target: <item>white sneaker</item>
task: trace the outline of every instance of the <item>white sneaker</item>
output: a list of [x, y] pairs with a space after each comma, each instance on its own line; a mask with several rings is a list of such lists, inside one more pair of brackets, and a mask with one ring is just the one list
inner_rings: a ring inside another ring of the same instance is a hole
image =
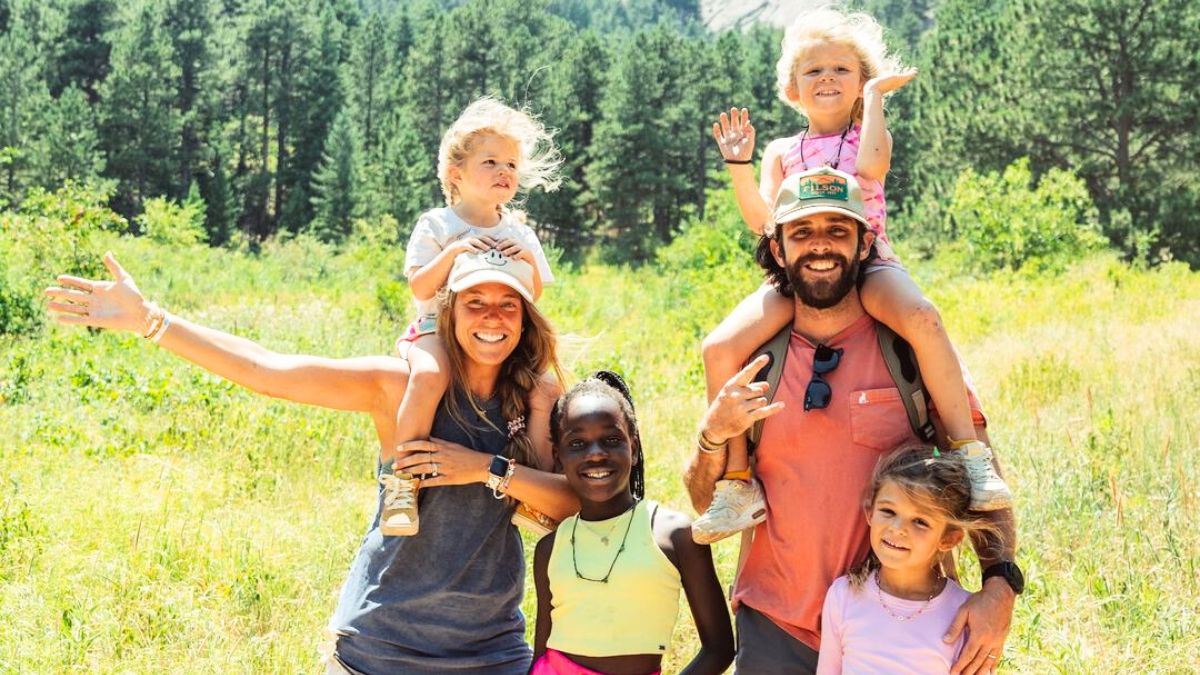
[[991, 449], [981, 441], [971, 441], [954, 452], [962, 454], [971, 484], [971, 511], [991, 511], [1012, 507], [1012, 494], [1006, 483], [998, 474], [993, 466]]
[[766, 506], [763, 492], [758, 482], [753, 479], [746, 481], [729, 479], [717, 481], [711, 503], [708, 509], [692, 523], [692, 538], [698, 544], [711, 544], [764, 521], [766, 516]]
[[412, 536], [418, 532], [419, 522], [416, 497], [419, 480], [409, 473], [394, 474], [390, 473], [382, 473], [379, 479], [384, 487], [383, 510], [380, 519], [380, 531], [385, 536]]

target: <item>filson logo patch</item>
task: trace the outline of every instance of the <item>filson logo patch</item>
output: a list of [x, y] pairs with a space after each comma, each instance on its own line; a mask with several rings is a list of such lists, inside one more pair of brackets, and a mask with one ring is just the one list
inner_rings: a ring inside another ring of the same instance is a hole
[[805, 177], [798, 182], [797, 196], [798, 200], [821, 199], [832, 199], [840, 201], [849, 201], [849, 187], [847, 182], [844, 178], [834, 175], [814, 175]]

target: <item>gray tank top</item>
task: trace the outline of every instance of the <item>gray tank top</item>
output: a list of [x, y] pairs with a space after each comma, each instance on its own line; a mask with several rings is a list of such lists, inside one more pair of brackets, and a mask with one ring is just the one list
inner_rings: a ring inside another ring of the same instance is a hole
[[[510, 520], [514, 509], [481, 484], [421, 489], [418, 494], [420, 529], [413, 537], [384, 537], [379, 533], [380, 493], [376, 514], [354, 560], [329, 626], [338, 634], [337, 657], [351, 673], [477, 673], [522, 675], [528, 671], [532, 653], [524, 639], [525, 621], [520, 607], [524, 586], [524, 558], [521, 538]], [[470, 432], [451, 419], [443, 401], [436, 413], [431, 436], [493, 454], [501, 454], [506, 443], [506, 435], [488, 426], [466, 405], [464, 411]], [[487, 418], [504, 430], [497, 400], [482, 405]]]

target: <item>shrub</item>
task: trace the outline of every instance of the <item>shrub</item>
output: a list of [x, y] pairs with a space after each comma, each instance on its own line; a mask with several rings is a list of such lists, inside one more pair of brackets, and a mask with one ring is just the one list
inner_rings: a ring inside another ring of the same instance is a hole
[[144, 212], [135, 219], [144, 235], [156, 242], [169, 245], [188, 246], [205, 241], [207, 236], [204, 225], [205, 217], [204, 202], [197, 196], [191, 196], [181, 204], [177, 204], [166, 198], [151, 198], [144, 203]]
[[94, 277], [104, 274], [98, 239], [104, 232], [123, 232], [128, 222], [105, 206], [111, 193], [111, 185], [69, 183], [56, 192], [33, 189], [17, 210], [0, 214], [0, 334], [20, 334], [35, 330], [40, 323], [40, 290], [52, 282], [55, 274], [69, 274]]
[[1002, 174], [979, 174], [968, 168], [959, 174], [946, 215], [952, 231], [957, 234], [958, 241], [950, 245], [951, 251], [961, 255], [960, 266], [970, 271], [987, 272], [1003, 269], [1031, 272], [1056, 272], [1089, 252], [1104, 247], [1105, 240], [1100, 231], [1095, 209], [1082, 180], [1067, 170], [1051, 169], [1035, 184], [1028, 159], [1023, 158], [1006, 168]]

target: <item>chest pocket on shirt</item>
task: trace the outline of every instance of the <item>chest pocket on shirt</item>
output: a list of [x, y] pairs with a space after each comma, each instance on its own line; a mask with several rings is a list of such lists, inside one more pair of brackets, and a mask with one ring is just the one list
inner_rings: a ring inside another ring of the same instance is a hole
[[888, 451], [913, 438], [908, 422], [907, 414], [897, 389], [893, 388], [883, 388], [855, 391], [850, 402], [852, 440], [857, 445], [880, 452]]

